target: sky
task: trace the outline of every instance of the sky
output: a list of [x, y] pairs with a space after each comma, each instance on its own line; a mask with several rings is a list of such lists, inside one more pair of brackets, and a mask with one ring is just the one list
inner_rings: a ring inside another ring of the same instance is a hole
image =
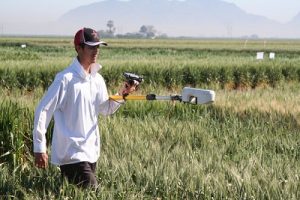
[[[22, 0], [24, 1], [16, 0], [0, 0], [0, 23], [19, 22], [17, 21], [30, 22], [40, 22], [46, 20], [50, 21], [54, 21], [66, 12], [79, 6], [85, 5], [99, 1], [100, 0]], [[249, 13], [254, 14], [262, 15], [280, 22], [286, 22], [292, 19], [296, 15], [300, 12], [300, 0], [222, 0], [224, 1], [236, 4], [238, 6]]]
[[0, 0], [0, 23], [11, 22], [20, 22], [18, 21], [27, 22], [41, 22], [46, 20], [49, 21], [54, 21], [58, 19], [62, 15], [68, 11], [75, 8], [83, 5], [87, 5], [98, 1], [100, 0]]
[[[85, 5], [100, 1], [101, 0], [22, 0], [24, 1], [16, 0], [0, 0], [0, 31], [5, 32], [5, 27], [13, 26], [13, 23], [16, 27], [18, 23], [30, 23], [30, 24], [55, 21], [62, 15], [68, 11], [83, 5]], [[277, 21], [284, 23], [290, 20], [300, 12], [300, 0], [222, 0], [224, 1], [235, 4], [247, 12], [253, 14], [261, 15]]]
[[284, 23], [289, 21], [299, 13], [300, 13], [300, 0], [223, 0], [223, 1], [236, 4], [239, 7], [249, 13], [254, 14], [261, 15], [277, 21], [280, 22]]

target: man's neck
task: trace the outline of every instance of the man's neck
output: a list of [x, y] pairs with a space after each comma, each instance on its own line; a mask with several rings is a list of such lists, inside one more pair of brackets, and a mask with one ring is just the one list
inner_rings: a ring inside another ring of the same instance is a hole
[[90, 64], [85, 62], [78, 57], [77, 58], [79, 62], [82, 66], [85, 72], [88, 74], [90, 73]]

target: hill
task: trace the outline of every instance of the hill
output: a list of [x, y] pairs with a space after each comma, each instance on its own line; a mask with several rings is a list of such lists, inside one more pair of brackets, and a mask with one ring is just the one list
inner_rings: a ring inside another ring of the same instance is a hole
[[[237, 37], [255, 35], [262, 37], [293, 37], [293, 33], [297, 32], [300, 29], [290, 24], [283, 24], [269, 19], [265, 17], [246, 13], [246, 12], [235, 5], [230, 3], [224, 2], [220, 0], [188, 0], [184, 1], [154, 0], [133, 0], [127, 1], [111, 0], [107, 0], [76, 8], [69, 11], [59, 18], [58, 22], [65, 26], [72, 27], [75, 31], [78, 27], [89, 26], [98, 29], [107, 29], [106, 24], [108, 20], [113, 20], [117, 33], [123, 34], [127, 32], [137, 32], [142, 25], [153, 25], [157, 30], [170, 36], [183, 36], [206, 37]], [[300, 17], [294, 20], [300, 21]]]

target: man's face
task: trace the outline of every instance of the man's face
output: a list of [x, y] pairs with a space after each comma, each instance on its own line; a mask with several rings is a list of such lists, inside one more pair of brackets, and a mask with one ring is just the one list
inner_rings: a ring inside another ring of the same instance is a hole
[[96, 46], [83, 45], [78, 48], [78, 55], [81, 61], [88, 64], [96, 63], [99, 51], [99, 47], [98, 45]]

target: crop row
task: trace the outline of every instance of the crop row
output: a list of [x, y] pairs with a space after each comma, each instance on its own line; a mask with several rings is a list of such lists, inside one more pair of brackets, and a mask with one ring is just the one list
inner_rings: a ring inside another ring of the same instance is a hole
[[[172, 67], [172, 66], [163, 68], [142, 66], [125, 67], [114, 67], [106, 68], [101, 71], [109, 86], [113, 86], [119, 83], [123, 78], [122, 74], [126, 71], [132, 72], [144, 76], [145, 84], [149, 84], [155, 86], [159, 85], [168, 88], [188, 85], [192, 86], [217, 85], [222, 88], [236, 89], [245, 88], [254, 88], [267, 85], [274, 87], [280, 82], [285, 81], [300, 81], [300, 67], [292, 66], [275, 67], [271, 65], [261, 66], [261, 67], [254, 66], [244, 67], [246, 66], [236, 67], [200, 67], [194, 66]], [[59, 69], [55, 68], [33, 69], [34, 68], [14, 69], [6, 69], [0, 68], [0, 80], [1, 86], [10, 89], [17, 88], [31, 90], [41, 87], [45, 89], [50, 85]]]
[[[163, 117], [171, 121], [186, 122], [198, 124], [201, 119], [206, 118], [213, 121], [214, 123], [227, 124], [236, 123], [236, 119], [243, 126], [259, 127], [265, 128], [265, 124], [269, 124], [269, 128], [276, 130], [276, 126], [288, 130], [298, 130], [299, 126], [295, 120], [292, 114], [270, 113], [263, 113], [256, 110], [248, 110], [237, 113], [228, 109], [215, 106], [197, 106], [185, 104], [178, 104], [170, 107], [168, 104], [156, 102], [157, 103], [131, 102], [122, 107], [115, 115], [118, 118], [122, 118], [143, 121], [142, 124], [146, 125], [148, 119], [165, 116]], [[34, 113], [32, 108], [29, 108], [23, 104], [10, 100], [3, 100], [0, 105], [0, 163], [7, 162], [15, 165], [23, 162], [32, 151], [32, 138], [33, 116]], [[48, 142], [51, 141], [53, 126], [53, 121], [50, 122], [46, 137]], [[297, 155], [298, 159], [300, 155], [298, 150]]]

